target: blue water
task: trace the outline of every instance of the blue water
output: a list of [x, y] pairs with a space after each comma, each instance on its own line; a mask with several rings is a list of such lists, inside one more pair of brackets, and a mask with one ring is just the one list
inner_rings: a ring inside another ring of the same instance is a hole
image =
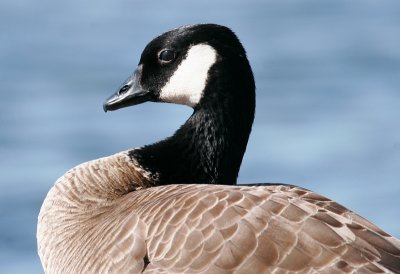
[[257, 112], [252, 134], [240, 174], [239, 182], [281, 182], [299, 185], [314, 190], [339, 202], [372, 221], [391, 234], [400, 238], [400, 1], [317, 1], [211, 1], [133, 1], [79, 0], [57, 1], [1, 0], [0, 5], [0, 242], [0, 273], [41, 273], [40, 263], [36, 254], [36, 221], [41, 202], [56, 179], [70, 168], [82, 162], [155, 141], [170, 135], [191, 113], [190, 109], [182, 106], [150, 103], [106, 114], [102, 110], [102, 103], [134, 69], [143, 48], [149, 40], [161, 32], [180, 25], [198, 22], [213, 22], [230, 26], [242, 40], [254, 70], [257, 86]]

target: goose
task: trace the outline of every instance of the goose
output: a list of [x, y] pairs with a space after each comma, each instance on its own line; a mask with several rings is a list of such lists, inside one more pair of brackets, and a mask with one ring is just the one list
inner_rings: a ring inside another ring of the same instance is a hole
[[255, 108], [255, 85], [252, 71], [243, 46], [235, 34], [227, 27], [214, 24], [195, 24], [170, 30], [153, 39], [143, 50], [136, 70], [117, 91], [103, 105], [106, 112], [147, 102], [163, 102], [181, 104], [193, 108], [193, 114], [171, 137], [156, 143], [128, 150], [78, 165], [58, 179], [45, 198], [38, 217], [37, 237], [39, 258], [46, 273], [400, 273], [400, 241], [345, 207], [317, 193], [297, 186], [281, 184], [235, 184], [253, 123]]

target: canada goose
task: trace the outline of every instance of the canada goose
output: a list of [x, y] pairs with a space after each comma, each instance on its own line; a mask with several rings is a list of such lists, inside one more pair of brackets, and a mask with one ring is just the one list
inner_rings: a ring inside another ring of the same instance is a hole
[[235, 185], [237, 176], [253, 122], [255, 105], [255, 88], [253, 76], [245, 51], [235, 34], [228, 28], [212, 24], [200, 24], [176, 28], [157, 37], [148, 44], [142, 53], [138, 67], [134, 73], [104, 105], [106, 111], [151, 101], [183, 104], [194, 108], [193, 114], [174, 135], [160, 142], [81, 164], [63, 175], [49, 191], [39, 214], [37, 236], [40, 259], [46, 273], [290, 273], [350, 273], [400, 273], [400, 241], [351, 211], [323, 196], [296, 186], [275, 184]]

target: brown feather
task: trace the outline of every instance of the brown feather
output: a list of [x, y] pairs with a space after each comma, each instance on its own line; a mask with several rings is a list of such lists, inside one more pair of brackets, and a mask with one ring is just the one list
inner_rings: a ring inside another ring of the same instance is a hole
[[302, 188], [281, 185], [259, 186], [172, 185], [147, 188], [151, 184], [142, 169], [130, 161], [126, 153], [119, 154], [86, 163], [75, 168], [59, 179], [47, 196], [40, 212], [38, 230], [39, 253], [46, 273], [142, 273], [231, 273], [318, 273], [322, 272], [337, 273], [383, 273], [400, 272], [400, 242], [358, 215], [322, 196]]

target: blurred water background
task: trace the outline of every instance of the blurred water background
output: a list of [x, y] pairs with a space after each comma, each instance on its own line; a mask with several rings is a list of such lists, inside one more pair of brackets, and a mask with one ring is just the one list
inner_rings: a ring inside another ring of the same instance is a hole
[[400, 1], [317, 1], [236, 1], [230, 0], [174, 1], [133, 1], [79, 0], [57, 1], [1, 0], [0, 8], [0, 273], [42, 273], [36, 250], [36, 222], [41, 203], [54, 181], [66, 171], [79, 163], [158, 140], [172, 134], [192, 112], [185, 106], [150, 103], [106, 114], [102, 111], [102, 103], [134, 69], [144, 46], [156, 35], [173, 27], [196, 22], [212, 22], [227, 25], [237, 33], [247, 50], [257, 83], [257, 111], [253, 130], [238, 182], [281, 182], [299, 185], [314, 190], [339, 202], [375, 223], [391, 234], [400, 237], [400, 15]]

